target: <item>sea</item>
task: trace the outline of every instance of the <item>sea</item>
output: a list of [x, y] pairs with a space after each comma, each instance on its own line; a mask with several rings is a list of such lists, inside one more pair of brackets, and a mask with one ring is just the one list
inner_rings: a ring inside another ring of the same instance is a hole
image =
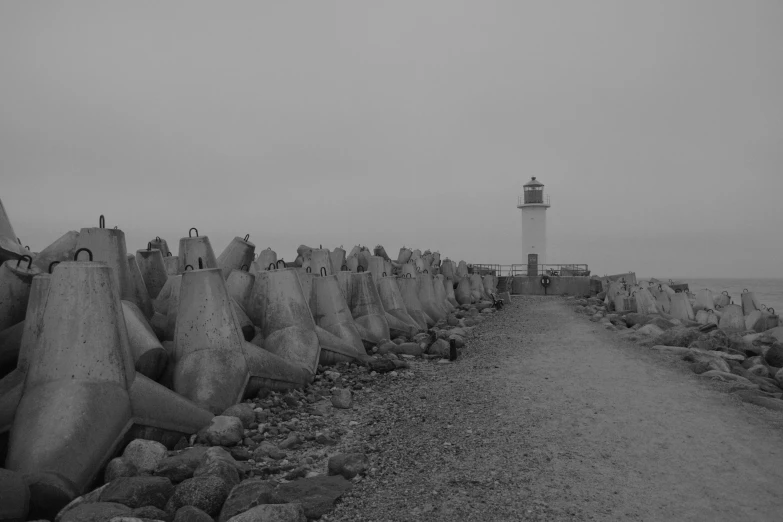
[[[694, 278], [672, 277], [654, 277], [662, 282], [672, 280], [679, 283], [688, 283], [691, 294], [703, 289], [708, 289], [714, 293], [721, 293], [726, 290], [735, 304], [741, 304], [740, 297], [741, 293], [746, 290], [754, 293], [761, 303], [770, 308], [774, 308], [777, 314], [783, 313], [783, 279], [779, 278], [771, 279], [727, 278]], [[637, 276], [637, 280], [647, 280], [651, 278], [641, 278]]]

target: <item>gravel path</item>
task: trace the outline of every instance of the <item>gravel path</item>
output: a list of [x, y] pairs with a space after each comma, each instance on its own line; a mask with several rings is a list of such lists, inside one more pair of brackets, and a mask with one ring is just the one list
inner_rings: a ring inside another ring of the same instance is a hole
[[356, 434], [378, 450], [370, 455], [374, 469], [324, 520], [390, 521], [395, 520], [726, 520], [783, 520], [783, 416], [745, 403], [726, 393], [726, 385], [699, 379], [678, 360], [626, 342], [574, 312], [559, 298], [515, 297], [513, 303], [475, 329], [476, 334], [455, 364], [416, 360], [410, 364], [415, 378], [385, 379], [361, 398]]

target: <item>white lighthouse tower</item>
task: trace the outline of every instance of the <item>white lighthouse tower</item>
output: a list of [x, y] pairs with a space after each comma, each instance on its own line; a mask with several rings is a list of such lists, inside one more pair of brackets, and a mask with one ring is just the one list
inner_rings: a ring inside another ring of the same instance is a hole
[[544, 185], [533, 176], [530, 181], [523, 186], [523, 195], [519, 196], [517, 208], [521, 209], [522, 227], [522, 253], [527, 264], [534, 266], [547, 263], [546, 254], [546, 210], [550, 207], [549, 196], [544, 196]]

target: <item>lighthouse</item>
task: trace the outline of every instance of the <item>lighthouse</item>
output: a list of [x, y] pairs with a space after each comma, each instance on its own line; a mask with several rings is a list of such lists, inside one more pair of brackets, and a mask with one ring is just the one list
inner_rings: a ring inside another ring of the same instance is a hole
[[518, 197], [518, 207], [521, 211], [522, 231], [522, 255], [529, 267], [547, 263], [546, 254], [546, 211], [550, 207], [549, 196], [544, 197], [544, 185], [534, 177], [523, 186], [523, 195]]

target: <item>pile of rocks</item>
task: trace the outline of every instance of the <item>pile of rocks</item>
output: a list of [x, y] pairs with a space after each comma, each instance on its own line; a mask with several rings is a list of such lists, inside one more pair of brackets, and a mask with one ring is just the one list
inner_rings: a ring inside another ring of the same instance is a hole
[[[677, 291], [678, 299], [697, 311], [691, 317], [677, 318], [653, 305], [641, 313], [616, 307], [606, 292], [590, 298], [567, 298], [577, 313], [587, 315], [591, 321], [604, 325], [607, 330], [614, 331], [627, 340], [660, 352], [678, 356], [689, 364], [694, 373], [704, 378], [715, 379], [732, 384], [732, 392], [745, 401], [774, 410], [783, 411], [783, 327], [776, 326], [758, 331], [759, 327], [777, 324], [777, 317], [765, 310], [750, 308], [756, 305], [750, 292], [743, 293], [743, 304], [747, 314], [737, 305], [733, 305], [725, 293], [716, 299], [727, 302], [721, 308], [731, 316], [728, 322], [718, 315], [716, 320], [705, 320], [715, 309], [707, 309], [704, 303], [698, 302], [712, 296], [695, 296]], [[740, 308], [739, 320], [734, 319], [735, 307]], [[696, 316], [703, 312], [701, 320], [697, 321]]]

